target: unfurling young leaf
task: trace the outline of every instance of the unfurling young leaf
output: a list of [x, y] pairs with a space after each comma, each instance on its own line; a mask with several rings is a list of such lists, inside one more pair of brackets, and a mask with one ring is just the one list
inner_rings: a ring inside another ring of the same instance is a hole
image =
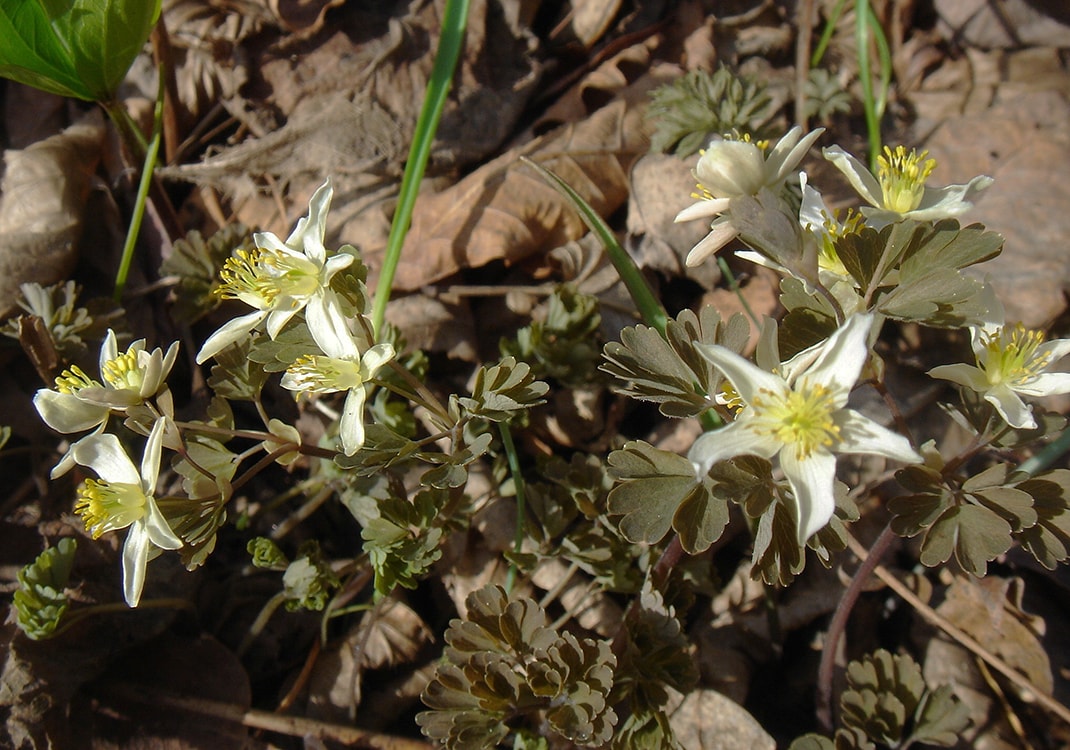
[[174, 315], [180, 322], [193, 323], [220, 304], [220, 296], [211, 293], [218, 287], [220, 269], [235, 250], [251, 251], [255, 246], [251, 233], [243, 224], [235, 223], [222, 228], [206, 240], [197, 230], [192, 230], [185, 237], [175, 241], [172, 252], [163, 262], [160, 269], [161, 275], [177, 277], [178, 283], [173, 287]]
[[580, 292], [570, 285], [565, 284], [556, 288], [548, 300], [545, 319], [535, 321], [518, 331], [514, 342], [506, 339], [499, 342], [502, 355], [530, 364], [535, 377], [551, 377], [566, 385], [583, 385], [592, 381], [598, 361], [599, 341], [598, 331], [601, 321], [597, 298]]
[[679, 156], [688, 156], [705, 147], [712, 138], [732, 134], [758, 137], [763, 135], [763, 127], [772, 114], [769, 97], [760, 83], [736, 75], [722, 65], [713, 75], [701, 69], [692, 71], [673, 82], [660, 87], [653, 92], [649, 115], [656, 123], [657, 129], [651, 140], [651, 150], [658, 152], [672, 151]]
[[38, 640], [50, 637], [58, 626], [68, 606], [68, 599], [64, 591], [69, 578], [77, 546], [76, 540], [70, 537], [59, 540], [55, 546], [44, 551], [30, 564], [21, 569], [18, 574], [19, 586], [13, 596], [19, 628], [31, 639]]

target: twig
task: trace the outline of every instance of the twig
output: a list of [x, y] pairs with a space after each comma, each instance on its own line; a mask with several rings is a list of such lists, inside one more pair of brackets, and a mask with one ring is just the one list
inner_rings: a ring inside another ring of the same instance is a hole
[[[953, 624], [924, 602], [884, 567], [877, 564], [874, 568], [874, 574], [898, 595], [908, 603], [928, 622], [944, 631], [947, 635], [981, 659], [990, 667], [1001, 674], [1046, 709], [1070, 726], [1070, 709], [1063, 705], [1034, 686], [1023, 676], [965, 632]], [[847, 538], [849, 549], [864, 562], [868, 557], [868, 551], [848, 532]]]
[[370, 748], [377, 750], [434, 750], [434, 746], [424, 741], [372, 732], [345, 725], [335, 724], [298, 716], [287, 716], [207, 699], [185, 697], [168, 694], [142, 686], [123, 686], [110, 686], [104, 694], [116, 698], [141, 703], [153, 704], [200, 714], [258, 729], [294, 737], [308, 737], [339, 742], [347, 746]]

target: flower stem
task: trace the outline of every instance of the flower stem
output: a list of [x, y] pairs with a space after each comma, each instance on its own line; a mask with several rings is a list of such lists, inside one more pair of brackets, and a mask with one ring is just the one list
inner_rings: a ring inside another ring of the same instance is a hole
[[883, 555], [897, 537], [888, 523], [874, 542], [840, 599], [828, 628], [817, 675], [817, 699], [816, 716], [823, 731], [831, 733], [833, 728], [832, 715], [832, 687], [835, 665], [836, 653], [851, 613], [866, 584]]

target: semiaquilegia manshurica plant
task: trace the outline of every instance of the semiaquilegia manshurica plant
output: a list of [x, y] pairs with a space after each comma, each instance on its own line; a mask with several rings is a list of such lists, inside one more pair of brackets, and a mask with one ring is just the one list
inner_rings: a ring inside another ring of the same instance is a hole
[[[254, 566], [279, 575], [279, 591], [260, 621], [278, 606], [324, 610], [324, 626], [354, 617], [402, 588], [414, 589], [450, 564], [442, 552], [485, 506], [525, 498], [508, 561], [520, 586], [488, 585], [467, 596], [466, 617], [449, 623], [444, 656], [422, 696], [429, 709], [416, 718], [427, 736], [452, 748], [535, 747], [539, 736], [583, 747], [675, 746], [665, 708], [670, 691], [689, 692], [698, 679], [683, 622], [696, 572], [676, 576], [677, 556], [707, 551], [735, 516], [749, 527], [752, 575], [771, 587], [788, 587], [811, 558], [829, 566], [844, 547], [860, 499], [887, 504], [890, 533], [919, 538], [926, 565], [955, 564], [976, 576], [1016, 542], [1049, 568], [1068, 559], [1070, 471], [1018, 474], [1013, 464], [1061, 425], [1032, 399], [1070, 391], [1070, 377], [1055, 371], [1070, 345], [1005, 321], [991, 289], [965, 270], [999, 254], [1003, 238], [955, 219], [991, 180], [931, 188], [932, 159], [901, 147], [885, 151], [876, 176], [835, 145], [823, 150], [866, 201], [859, 211], [836, 215], [799, 169], [823, 133], [793, 129], [773, 146], [732, 136], [710, 142], [696, 166], [697, 198], [676, 219], [713, 221], [708, 236], [690, 252], [688, 265], [700, 264], [731, 243], [782, 275], [780, 320], [752, 321], [761, 331], [753, 356], [747, 344], [752, 323], [740, 316], [725, 320], [712, 307], [683, 311], [662, 328], [629, 326], [603, 348], [600, 368], [576, 361], [597, 328], [597, 302], [566, 285], [552, 295], [548, 315], [501, 344], [504, 356], [473, 371], [467, 393], [440, 394], [429, 386], [428, 360], [388, 326], [375, 336], [364, 266], [355, 247], [326, 248], [331, 183], [319, 187], [288, 239], [260, 231], [221, 264], [211, 297], [185, 306], [235, 314], [203, 342], [195, 361], [211, 365], [212, 402], [200, 419], [178, 418], [167, 381], [176, 365], [176, 345], [151, 350], [143, 339], [121, 352], [117, 333], [108, 332], [93, 376], [73, 364], [34, 399], [41, 417], [58, 432], [77, 436], [56, 473], [78, 463], [91, 474], [78, 488], [74, 508], [92, 537], [123, 533], [123, 595], [131, 607], [154, 596], [149, 558], [175, 550], [190, 570], [205, 563], [226, 526], [232, 502], [259, 473], [276, 464], [301, 477], [301, 496], [338, 499], [363, 530], [345, 560], [330, 561], [314, 539], [287, 553], [266, 537], [247, 541]], [[511, 436], [556, 383], [597, 385], [601, 376], [630, 397], [655, 403], [666, 418], [700, 418], [705, 428], [685, 456], [641, 440], [615, 441], [606, 455], [572, 452], [519, 462]], [[960, 454], [942, 456], [929, 435], [913, 434], [885, 377], [883, 330], [898, 323], [961, 331], [968, 362], [934, 362], [928, 374], [956, 386], [961, 400], [943, 406], [972, 437]], [[902, 719], [918, 741], [945, 745], [941, 731], [966, 725], [950, 693], [928, 690], [908, 658], [879, 652], [850, 678], [855, 694], [909, 693], [917, 714]], [[576, 626], [563, 631], [530, 594], [530, 575], [554, 560], [565, 563], [595, 591], [631, 601], [608, 637]], [[68, 611], [57, 591], [70, 569], [53, 554], [25, 571], [20, 613], [39, 635], [53, 632], [42, 612]], [[867, 720], [845, 709], [836, 742], [873, 736]], [[323, 429], [295, 422], [295, 408], [273, 409], [287, 392]], [[899, 487], [862, 479], [849, 488], [842, 478], [895, 475]], [[469, 490], [470, 473], [488, 467], [494, 481]], [[884, 396], [881, 409], [861, 406], [866, 389]], [[860, 473], [856, 453], [889, 469]], [[896, 678], [866, 680], [879, 667]]]

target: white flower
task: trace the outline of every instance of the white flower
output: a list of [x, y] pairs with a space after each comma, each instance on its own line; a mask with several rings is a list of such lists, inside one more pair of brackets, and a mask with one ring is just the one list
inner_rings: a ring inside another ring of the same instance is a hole
[[762, 189], [778, 190], [803, 158], [824, 129], [817, 129], [803, 136], [801, 128], [793, 127], [767, 154], [762, 145], [745, 140], [715, 140], [703, 151], [694, 172], [698, 191], [692, 196], [700, 199], [674, 217], [676, 222], [719, 216], [711, 225], [711, 233], [691, 250], [686, 261], [689, 266], [698, 265], [738, 235], [738, 230], [732, 225], [730, 216], [722, 216], [730, 207], [732, 198], [757, 195]]
[[34, 403], [42, 419], [57, 432], [70, 433], [93, 428], [104, 423], [112, 409], [122, 411], [157, 395], [166, 389], [166, 380], [177, 356], [178, 342], [173, 343], [165, 354], [159, 347], [149, 353], [144, 339], [136, 341], [121, 355], [118, 351], [115, 331], [109, 330], [102, 344], [99, 359], [101, 382], [91, 379], [80, 367], [72, 366], [56, 378], [56, 390], [40, 389], [34, 397]]
[[176, 536], [156, 504], [154, 493], [159, 471], [165, 423], [160, 419], [149, 434], [140, 469], [136, 468], [115, 436], [111, 434], [90, 435], [77, 443], [72, 449], [74, 460], [79, 464], [94, 469], [100, 480], [87, 479], [79, 489], [74, 511], [83, 518], [86, 528], [96, 538], [106, 532], [129, 528], [123, 551], [124, 598], [129, 606], [137, 607], [145, 580], [146, 567], [152, 546], [164, 549], [179, 549], [183, 541]]
[[[77, 366], [73, 365], [56, 378], [56, 389], [39, 389], [32, 400], [42, 420], [56, 431], [67, 434], [96, 428], [97, 433], [102, 431], [113, 411], [122, 412], [151, 398], [169, 394], [166, 381], [177, 356], [178, 342], [173, 343], [165, 353], [159, 348], [147, 352], [144, 338], [133, 342], [125, 352], [119, 354], [115, 332], [110, 329], [102, 343], [99, 358], [100, 381], [93, 379]], [[60, 476], [74, 465], [69, 453], [62, 458], [52, 472], [53, 477]]]
[[878, 157], [878, 173], [876, 177], [861, 163], [837, 145], [823, 150], [824, 157], [830, 161], [845, 175], [852, 186], [869, 205], [861, 209], [872, 227], [878, 228], [905, 218], [927, 221], [959, 216], [973, 206], [969, 199], [991, 185], [994, 180], [984, 175], [975, 177], [966, 184], [953, 184], [940, 189], [927, 187], [925, 183], [936, 165], [935, 159], [927, 159], [928, 151], [917, 154], [915, 150], [907, 151], [902, 145], [893, 150], [886, 146], [883, 155]]
[[874, 319], [871, 315], [853, 315], [827, 341], [802, 353], [783, 365], [783, 374], [766, 372], [724, 346], [698, 346], [703, 355], [722, 371], [744, 405], [733, 423], [700, 436], [688, 454], [699, 476], [705, 476], [715, 463], [741, 455], [779, 456], [780, 466], [791, 488], [798, 522], [798, 538], [801, 545], [828, 522], [835, 508], [834, 489], [836, 453], [870, 453], [910, 463], [922, 460], [906, 439], [845, 406], [868, 355], [867, 339]]
[[1045, 342], [1043, 332], [1027, 329], [1019, 324], [1012, 327], [975, 327], [971, 329], [972, 343], [977, 365], [958, 364], [939, 366], [929, 371], [930, 376], [951, 381], [982, 394], [984, 399], [992, 404], [1007, 424], [1016, 429], [1034, 429], [1037, 425], [1030, 407], [1024, 403], [1020, 395], [1037, 397], [1070, 393], [1070, 373], [1050, 372], [1051, 367], [1070, 352], [1070, 340], [1064, 339]]
[[228, 346], [241, 340], [263, 322], [270, 337], [274, 339], [285, 325], [301, 310], [305, 310], [307, 324], [312, 331], [322, 325], [328, 308], [338, 304], [328, 285], [335, 274], [352, 264], [354, 256], [342, 252], [329, 258], [323, 243], [327, 213], [333, 193], [329, 179], [311, 196], [308, 217], [302, 217], [285, 243], [269, 231], [255, 234], [256, 249], [250, 251], [238, 250], [226, 262], [220, 273], [222, 282], [216, 294], [226, 299], [237, 299], [256, 309], [251, 313], [231, 320], [210, 336], [199, 351], [196, 360], [200, 365]]
[[319, 394], [348, 391], [339, 423], [339, 433], [345, 455], [353, 455], [363, 446], [365, 439], [363, 415], [366, 396], [365, 384], [373, 378], [378, 370], [396, 355], [393, 346], [387, 343], [376, 344], [361, 354], [358, 344], [347, 328], [344, 319], [330, 311], [325, 320], [327, 325], [319, 329], [311, 329], [318, 344], [326, 356], [308, 355], [298, 358], [285, 372], [280, 383], [283, 387], [296, 393], [298, 398], [303, 392]]

